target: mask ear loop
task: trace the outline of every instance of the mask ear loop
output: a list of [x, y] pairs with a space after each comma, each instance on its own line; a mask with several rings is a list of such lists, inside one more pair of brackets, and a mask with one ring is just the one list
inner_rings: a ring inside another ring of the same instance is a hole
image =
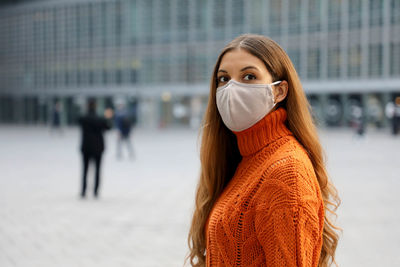
[[275, 97], [272, 89], [272, 85], [276, 85], [282, 82], [283, 81], [276, 81], [270, 84], [272, 93], [273, 100], [274, 104], [273, 105], [273, 109], [277, 104], [277, 102], [275, 102]]

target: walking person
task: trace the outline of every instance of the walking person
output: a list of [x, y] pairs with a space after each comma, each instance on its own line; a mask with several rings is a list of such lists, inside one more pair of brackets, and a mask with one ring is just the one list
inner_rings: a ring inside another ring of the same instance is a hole
[[394, 101], [395, 102], [390, 102], [386, 105], [385, 110], [386, 115], [391, 121], [392, 134], [395, 136], [398, 134], [400, 127], [400, 96], [397, 96]]
[[118, 107], [117, 111], [115, 115], [115, 121], [118, 132], [117, 149], [117, 159], [121, 159], [122, 157], [122, 147], [125, 143], [130, 158], [132, 159], [134, 155], [133, 152], [132, 144], [130, 138], [131, 131], [133, 122], [129, 112], [125, 107], [125, 105], [121, 103]]
[[83, 164], [81, 195], [82, 199], [86, 196], [87, 178], [88, 167], [90, 162], [94, 160], [95, 166], [95, 172], [94, 195], [97, 199], [99, 193], [101, 165], [102, 155], [105, 147], [104, 142], [103, 132], [111, 128], [111, 120], [113, 113], [111, 109], [105, 109], [104, 118], [97, 115], [96, 112], [96, 102], [93, 100], [89, 100], [87, 107], [88, 111], [86, 115], [79, 118], [79, 123], [82, 135], [81, 144], [81, 148]]
[[339, 201], [336, 190], [329, 180], [323, 160], [322, 149], [309, 110], [309, 105], [294, 66], [285, 52], [276, 42], [264, 36], [247, 34], [238, 37], [229, 43], [221, 52], [216, 62], [211, 81], [209, 100], [202, 127], [202, 138], [200, 151], [201, 171], [196, 193], [195, 209], [188, 238], [190, 253], [187, 258], [192, 266], [328, 266], [335, 258], [335, 251], [338, 241], [338, 229], [333, 224], [328, 215], [334, 213]]
[[61, 120], [61, 104], [58, 100], [54, 105], [52, 112], [51, 122], [51, 126], [50, 133], [58, 132], [58, 134], [62, 135]]
[[394, 131], [393, 129], [393, 134], [396, 135], [399, 133], [400, 127], [400, 96], [397, 96], [395, 99], [394, 104], [393, 120], [393, 124]]
[[353, 105], [351, 108], [351, 119], [352, 125], [358, 137], [363, 137], [365, 133], [365, 115], [362, 107], [358, 105]]

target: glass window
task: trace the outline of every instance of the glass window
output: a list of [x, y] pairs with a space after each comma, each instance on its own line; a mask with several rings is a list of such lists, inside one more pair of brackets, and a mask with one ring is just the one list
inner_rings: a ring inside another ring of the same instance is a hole
[[288, 51], [288, 55], [290, 58], [294, 66], [298, 73], [300, 69], [300, 51], [297, 49], [291, 49], [289, 50]]
[[350, 29], [354, 29], [361, 28], [361, 19], [362, 5], [361, 0], [353, 0], [348, 2], [349, 4], [349, 27]]
[[269, 27], [271, 36], [272, 35], [279, 35], [281, 31], [281, 27], [282, 9], [282, 1], [270, 1], [269, 19], [269, 23], [270, 27]]
[[140, 11], [142, 15], [141, 18], [140, 22], [139, 27], [142, 31], [142, 35], [144, 36], [144, 43], [149, 45], [152, 41], [153, 25], [153, 17], [152, 13], [153, 7], [153, 1], [149, 0], [142, 2], [141, 3], [142, 10]]
[[197, 82], [208, 82], [209, 79], [208, 74], [209, 68], [208, 70], [207, 59], [207, 55], [205, 54], [201, 54], [201, 53], [197, 55], [195, 65], [195, 79], [193, 79]]
[[88, 81], [89, 85], [94, 85], [95, 81], [95, 77], [93, 76], [95, 76], [93, 70], [90, 70], [89, 73]]
[[291, 0], [289, 6], [289, 33], [295, 33], [293, 34], [300, 33], [301, 23], [301, 0]]
[[400, 1], [396, 0], [391, 0], [391, 22], [394, 26], [395, 24], [399, 25], [400, 23]]
[[107, 85], [109, 82], [108, 76], [107, 74], [107, 70], [104, 68], [102, 71], [102, 75], [101, 73], [102, 79], [102, 83], [103, 85]]
[[95, 11], [94, 9], [94, 5], [92, 2], [90, 5], [89, 3], [88, 18], [88, 37], [89, 41], [88, 42], [89, 48], [93, 48], [94, 46], [94, 16]]
[[75, 14], [74, 19], [75, 17], [75, 23], [76, 27], [74, 28], [76, 37], [75, 37], [77, 41], [77, 47], [80, 47], [81, 43], [82, 35], [83, 37], [82, 21], [81, 14], [80, 10], [81, 10], [79, 5], [75, 5], [77, 6], [74, 6], [74, 10], [73, 11]]
[[188, 8], [189, 8], [187, 0], [178, 0], [177, 5], [177, 15], [178, 15], [177, 19], [178, 37], [178, 41], [187, 41], [188, 37], [189, 16], [189, 12]]
[[[138, 25], [137, 27], [138, 22], [137, 5], [137, 1], [135, 0], [131, 0], [130, 3], [130, 15], [129, 13], [130, 19], [130, 41], [131, 45], [135, 45], [137, 44], [138, 32]], [[165, 3], [167, 1], [162, 1], [162, 3]]]
[[122, 35], [123, 17], [123, 13], [121, 1], [117, 1], [115, 4], [115, 12], [114, 16], [115, 20], [115, 28], [114, 26], [115, 37], [116, 47], [121, 46], [122, 40]]
[[182, 54], [178, 58], [178, 62], [177, 77], [179, 82], [183, 82], [186, 83], [190, 82], [188, 78], [188, 64], [186, 55]]
[[77, 84], [78, 86], [82, 86], [84, 84], [83, 79], [84, 81], [83, 76], [83, 74], [81, 70], [78, 70], [77, 75]]
[[213, 12], [213, 21], [214, 39], [219, 40], [225, 39], [224, 38], [225, 18], [226, 8], [226, 1], [214, 1]]
[[201, 41], [206, 39], [206, 30], [207, 25], [206, 21], [207, 17], [207, 1], [195, 1], [195, 27], [197, 31], [196, 37], [196, 41], [197, 40]]
[[158, 28], [162, 31], [161, 32], [157, 33], [161, 35], [161, 41], [164, 43], [169, 43], [171, 38], [171, 31], [170, 27], [171, 23], [171, 15], [170, 8], [171, 4], [170, 1], [161, 1], [160, 4], [161, 5], [159, 10], [160, 12], [159, 16], [160, 16], [159, 22], [160, 24]]
[[263, 0], [255, 0], [250, 2], [249, 6], [250, 10], [250, 26], [251, 32], [259, 34], [263, 34], [263, 27], [265, 14], [265, 10], [263, 10]]
[[236, 36], [242, 33], [243, 33], [244, 25], [244, 11], [245, 13], [244, 1], [242, 0], [233, 0], [232, 5], [232, 20], [233, 32], [233, 36]]
[[332, 0], [328, 1], [328, 27], [329, 31], [336, 31], [340, 30], [341, 14], [341, 5], [342, 1], [340, 0]]
[[132, 84], [136, 84], [137, 82], [137, 70], [133, 68], [131, 68], [130, 73], [130, 83]]
[[383, 1], [371, 0], [369, 2], [369, 16], [370, 26], [379, 26], [383, 24]]
[[107, 40], [108, 32], [107, 28], [108, 26], [107, 11], [107, 7], [105, 2], [102, 2], [101, 5], [101, 25], [102, 43], [103, 47], [106, 47], [107, 45]]
[[354, 46], [349, 49], [349, 55], [348, 57], [349, 63], [348, 65], [349, 67], [348, 72], [349, 70], [348, 76], [351, 77], [359, 77], [361, 73], [361, 47], [358, 45]]
[[143, 59], [143, 64], [142, 68], [139, 69], [140, 73], [139, 80], [140, 78], [140, 83], [144, 84], [151, 83], [154, 81], [153, 76], [153, 58], [150, 56], [148, 56]]
[[162, 55], [161, 55], [157, 58], [158, 72], [156, 75], [158, 79], [159, 82], [164, 82], [169, 83], [171, 80], [171, 71], [172, 67], [170, 65], [170, 58], [169, 54], [164, 54]]
[[315, 32], [320, 31], [320, 21], [321, 5], [321, 1], [319, 0], [309, 0], [308, 5], [308, 31], [311, 32]]
[[340, 77], [340, 72], [341, 60], [340, 49], [337, 47], [332, 47], [328, 49], [328, 77], [331, 78], [336, 78]]
[[123, 73], [121, 69], [117, 69], [115, 70], [116, 80], [116, 84], [121, 85], [123, 81]]
[[195, 7], [196, 16], [195, 21], [195, 25], [196, 29], [205, 29], [206, 22], [205, 24], [206, 16], [206, 5], [207, 1], [195, 1], [196, 6]]
[[391, 63], [391, 75], [396, 76], [400, 76], [400, 43], [392, 43], [391, 46], [391, 51], [390, 55]]
[[376, 44], [378, 45], [370, 45], [369, 48], [369, 65], [368, 63], [369, 71], [369, 76], [374, 77], [381, 76], [382, 74], [382, 45], [380, 44]]
[[308, 66], [307, 73], [307, 78], [312, 79], [318, 79], [320, 75], [320, 52], [318, 48], [313, 48], [315, 49], [310, 49], [308, 50], [307, 65]]

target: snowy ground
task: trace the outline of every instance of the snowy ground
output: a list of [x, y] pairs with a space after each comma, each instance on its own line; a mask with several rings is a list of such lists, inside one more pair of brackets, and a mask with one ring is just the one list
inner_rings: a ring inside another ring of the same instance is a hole
[[[114, 132], [107, 134], [107, 150], [103, 159], [101, 193], [100, 199], [96, 200], [90, 195], [85, 201], [78, 198], [81, 169], [80, 156], [78, 152], [79, 134], [77, 128], [66, 129], [62, 135], [51, 135], [46, 128], [21, 126], [0, 126], [0, 266], [44, 267], [139, 266], [182, 266], [187, 250], [186, 240], [191, 215], [199, 165], [198, 155], [197, 132], [190, 130], [167, 130], [161, 131], [139, 130], [134, 134], [135, 160], [124, 159], [119, 162], [115, 156], [116, 136]], [[340, 193], [342, 204], [339, 210], [338, 224], [344, 229], [337, 255], [339, 266], [400, 266], [400, 214], [398, 204], [400, 200], [400, 151], [400, 138], [393, 138], [386, 132], [368, 132], [366, 139], [358, 140], [347, 130], [322, 130], [321, 138], [327, 153], [328, 167], [332, 178]], [[90, 171], [89, 179], [94, 175]]]

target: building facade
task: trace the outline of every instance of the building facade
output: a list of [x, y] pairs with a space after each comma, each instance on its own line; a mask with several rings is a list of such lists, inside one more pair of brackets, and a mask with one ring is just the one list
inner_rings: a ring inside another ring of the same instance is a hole
[[0, 123], [34, 123], [43, 124], [49, 122], [55, 102], [61, 102], [64, 124], [73, 125], [78, 115], [84, 111], [84, 105], [87, 98], [94, 97], [98, 100], [99, 112], [106, 107], [112, 107], [119, 101], [138, 103], [139, 125], [154, 127], [174, 125], [199, 126], [207, 101], [211, 72], [219, 52], [227, 42], [242, 33], [254, 33], [266, 35], [278, 42], [288, 53], [298, 72], [318, 122], [325, 125], [340, 126], [350, 125], [353, 106], [360, 106], [368, 122], [379, 127], [388, 124], [384, 112], [385, 105], [400, 93], [400, 0], [392, 0], [176, 0], [54, 0], [50, 1], [25, 1], [0, 7]]

